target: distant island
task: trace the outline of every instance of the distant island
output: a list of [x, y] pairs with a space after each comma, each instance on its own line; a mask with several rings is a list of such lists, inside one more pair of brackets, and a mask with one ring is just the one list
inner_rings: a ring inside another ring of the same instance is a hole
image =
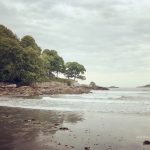
[[148, 84], [143, 86], [139, 86], [136, 88], [150, 88], [150, 84]]
[[109, 86], [111, 87], [107, 87], [110, 88], [120, 88], [116, 86]]

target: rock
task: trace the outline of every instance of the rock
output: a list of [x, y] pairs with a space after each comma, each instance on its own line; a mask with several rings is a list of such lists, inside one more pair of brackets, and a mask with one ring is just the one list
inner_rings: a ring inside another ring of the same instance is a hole
[[143, 142], [143, 145], [150, 145], [150, 141], [146, 140]]
[[66, 127], [60, 127], [62, 128], [58, 128], [61, 130], [70, 130]]
[[116, 86], [115, 86], [111, 86], [108, 88], [120, 88]]
[[4, 83], [0, 83], [0, 87], [5, 88], [16, 88], [18, 86], [15, 84]]
[[61, 125], [58, 123], [53, 124], [56, 126], [57, 126]]
[[96, 86], [96, 87], [92, 89], [96, 90], [109, 90], [109, 89], [105, 87]]
[[87, 150], [90, 150], [90, 147], [86, 147], [83, 149]]
[[37, 121], [34, 119], [30, 119], [26, 120], [25, 118], [24, 122], [28, 122]]
[[8, 84], [10, 85], [6, 85], [6, 87], [15, 88], [18, 86], [15, 84]]
[[73, 87], [69, 86], [66, 84], [54, 82], [49, 82], [48, 87], [43, 87], [42, 85], [40, 86], [17, 86], [16, 88], [16, 84], [8, 84], [0, 83], [0, 96], [6, 95], [19, 96], [32, 96], [39, 95], [43, 95], [47, 94], [46, 95], [58, 94], [62, 93], [60, 94], [76, 94], [89, 93], [92, 89], [90, 87], [86, 86]]

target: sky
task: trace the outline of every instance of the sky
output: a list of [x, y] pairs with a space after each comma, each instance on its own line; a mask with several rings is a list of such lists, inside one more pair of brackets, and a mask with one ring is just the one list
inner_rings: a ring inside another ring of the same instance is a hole
[[113, 85], [123, 87], [131, 87], [148, 84], [150, 83], [150, 0], [35, 0], [4, 0], [0, 2], [0, 24], [2, 24], [13, 30], [18, 35], [19, 39], [25, 35], [32, 35], [41, 48], [43, 49], [47, 48], [57, 50], [59, 54], [63, 57], [66, 62], [71, 61], [76, 61], [84, 65], [86, 69], [86, 76], [87, 80], [82, 83], [88, 83], [92, 80], [101, 86], [111, 86]]

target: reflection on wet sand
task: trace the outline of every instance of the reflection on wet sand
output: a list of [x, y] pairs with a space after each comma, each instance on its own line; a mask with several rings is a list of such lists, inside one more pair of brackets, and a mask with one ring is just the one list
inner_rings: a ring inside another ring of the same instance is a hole
[[76, 112], [78, 111], [70, 112], [49, 111], [41, 110], [36, 110], [13, 108], [0, 107], [0, 150], [73, 150], [124, 150], [150, 150], [150, 145], [143, 145], [143, 142], [150, 139], [149, 129], [150, 129], [149, 125], [150, 123], [149, 114], [145, 114], [141, 115], [137, 114], [106, 113], [90, 112]]
[[[72, 123], [76, 123], [80, 121], [82, 121], [82, 114], [78, 113], [75, 114], [71, 112], [64, 113], [60, 112], [49, 111], [35, 110], [12, 108], [1, 107], [0, 110], [0, 150], [27, 150], [25, 149], [34, 150], [39, 150], [48, 149], [53, 150], [61, 143], [56, 143], [56, 141], [53, 141], [53, 136], [62, 126], [63, 128], [63, 123], [67, 122]], [[56, 144], [50, 144], [50, 142], [54, 143]], [[48, 141], [49, 145], [46, 144]]]

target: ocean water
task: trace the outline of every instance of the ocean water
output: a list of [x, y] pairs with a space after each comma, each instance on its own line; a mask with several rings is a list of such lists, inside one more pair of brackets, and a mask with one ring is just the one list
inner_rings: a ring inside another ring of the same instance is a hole
[[88, 94], [72, 95], [67, 94], [65, 95], [41, 96], [42, 97], [33, 98], [29, 98], [1, 97], [0, 99], [0, 106], [17, 107], [23, 108], [38, 109], [50, 110], [67, 111], [73, 111], [94, 112], [115, 113], [121, 113], [146, 114], [150, 114], [150, 89], [146, 88], [118, 88], [116, 89], [112, 89], [108, 91], [91, 91], [93, 92]]

